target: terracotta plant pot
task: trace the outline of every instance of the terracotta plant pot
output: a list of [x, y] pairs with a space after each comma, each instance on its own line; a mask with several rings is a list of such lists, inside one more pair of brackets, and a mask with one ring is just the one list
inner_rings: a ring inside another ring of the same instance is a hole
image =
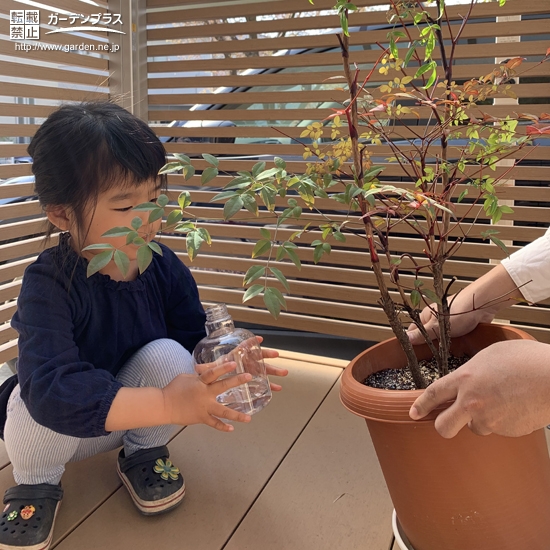
[[[548, 550], [550, 546], [550, 463], [544, 429], [518, 439], [491, 435], [481, 438], [465, 428], [455, 437], [448, 440], [441, 437], [433, 426], [438, 410], [422, 421], [412, 421], [408, 415], [409, 408], [423, 390], [395, 391], [371, 388], [361, 383], [369, 374], [388, 368], [403, 368], [406, 364], [405, 356], [396, 339], [392, 338], [368, 349], [353, 360], [343, 373], [340, 396], [347, 409], [366, 420], [401, 528], [415, 550]], [[495, 342], [510, 339], [533, 339], [530, 335], [515, 328], [486, 323], [464, 337], [452, 339], [452, 351], [455, 356], [472, 355]], [[420, 359], [431, 357], [426, 345], [415, 348]]]

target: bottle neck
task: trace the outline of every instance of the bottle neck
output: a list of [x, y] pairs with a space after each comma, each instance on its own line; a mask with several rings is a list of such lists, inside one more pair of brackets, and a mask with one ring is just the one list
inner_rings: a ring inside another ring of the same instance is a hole
[[225, 334], [234, 331], [235, 329], [233, 321], [230, 316], [226, 318], [214, 320], [206, 322], [205, 327], [207, 335], [209, 336], [214, 333], [218, 335]]

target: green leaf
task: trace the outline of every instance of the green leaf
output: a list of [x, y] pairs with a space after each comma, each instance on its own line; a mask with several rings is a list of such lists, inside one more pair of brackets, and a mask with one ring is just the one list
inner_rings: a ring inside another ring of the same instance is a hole
[[432, 290], [428, 289], [422, 289], [421, 292], [424, 295], [430, 300], [435, 303], [440, 305], [441, 303], [441, 299]]
[[283, 170], [286, 169], [286, 161], [279, 157], [275, 157], [274, 159], [274, 163], [276, 167]]
[[131, 222], [132, 228], [136, 231], [142, 226], [143, 222], [141, 218], [139, 217], [134, 217]]
[[133, 231], [130, 228], [126, 227], [115, 227], [111, 229], [110, 229], [103, 234], [101, 235], [104, 237], [117, 237], [126, 236], [129, 232]]
[[346, 238], [344, 234], [338, 231], [335, 231], [333, 234], [334, 237], [337, 241], [341, 242], [345, 242], [346, 240]]
[[407, 67], [408, 64], [414, 53], [416, 49], [416, 42], [413, 42], [412, 46], [408, 50], [406, 55], [402, 66], [403, 68]]
[[227, 199], [237, 195], [239, 194], [237, 192], [233, 190], [228, 190], [230, 191], [224, 191], [214, 196], [211, 200], [211, 202], [214, 202]]
[[503, 250], [507, 257], [509, 257], [510, 253], [506, 246], [501, 240], [496, 237], [492, 236], [489, 236], [489, 239], [495, 244], [502, 250]]
[[201, 185], [203, 185], [209, 182], [215, 178], [218, 174], [218, 169], [215, 167], [211, 166], [204, 169], [201, 175]]
[[87, 276], [89, 277], [103, 268], [111, 261], [113, 254], [113, 250], [108, 250], [98, 254], [93, 257], [88, 264], [87, 271]]
[[130, 261], [127, 255], [123, 252], [117, 249], [114, 254], [114, 260], [117, 267], [122, 274], [125, 279], [129, 270]]
[[207, 162], [215, 167], [218, 167], [219, 165], [219, 160], [215, 157], [209, 154], [205, 153], [203, 154], [202, 155], [203, 159], [207, 161]]
[[186, 244], [188, 256], [192, 262], [196, 257], [198, 252], [204, 240], [198, 230], [191, 230], [187, 235], [186, 240]]
[[162, 218], [164, 214], [164, 208], [158, 208], [150, 212], [148, 220], [148, 223], [152, 223]]
[[286, 278], [282, 272], [278, 269], [273, 267], [269, 267], [270, 270], [276, 278], [280, 281], [283, 286], [287, 291], [288, 292], [290, 292], [290, 287], [288, 282]]
[[97, 243], [99, 244], [95, 244], [89, 245], [81, 250], [84, 250], [82, 251], [90, 250], [107, 249], [111, 250], [114, 249], [113, 245], [109, 244], [103, 244]]
[[321, 243], [321, 245], [317, 245], [314, 250], [313, 259], [314, 259], [314, 263], [317, 264], [320, 260], [325, 251], [322, 245]]
[[468, 189], [467, 188], [462, 191], [457, 200], [457, 201], [459, 204], [468, 193]]
[[399, 54], [398, 53], [398, 49], [395, 42], [394, 35], [390, 36], [390, 44], [389, 42], [390, 51], [394, 59], [398, 59]]
[[269, 178], [275, 175], [279, 172], [279, 168], [271, 168], [260, 173], [256, 178], [257, 181], [261, 181]]
[[385, 167], [381, 166], [377, 166], [373, 167], [364, 174], [363, 179], [365, 183], [369, 182], [375, 177], [383, 171]]
[[152, 250], [146, 245], [138, 247], [137, 256], [137, 260], [139, 272], [143, 273], [151, 263], [153, 255]]
[[282, 245], [284, 248], [289, 257], [298, 269], [301, 269], [301, 262], [297, 254], [294, 249], [295, 248], [288, 246], [293, 243], [286, 243]]
[[255, 177], [265, 169], [266, 163], [264, 162], [258, 162], [253, 166], [252, 171], [251, 170], [253, 176]]
[[168, 196], [164, 194], [161, 194], [157, 199], [157, 203], [159, 207], [163, 208], [168, 204], [169, 200]]
[[190, 221], [186, 221], [177, 225], [175, 228], [175, 231], [185, 233], [194, 230], [196, 228], [194, 223]]
[[149, 211], [154, 210], [158, 208], [158, 204], [151, 202], [147, 202], [138, 205], [133, 208], [134, 211]]
[[127, 245], [133, 242], [135, 238], [139, 237], [138, 236], [138, 233], [135, 231], [131, 231], [133, 232], [128, 233], [126, 237], [126, 243]]
[[269, 211], [273, 211], [275, 204], [276, 191], [269, 187], [263, 187], [260, 192], [261, 199], [266, 207]]
[[432, 66], [431, 62], [421, 66], [416, 72], [415, 74], [415, 78], [418, 78], [428, 71], [432, 68]]
[[260, 234], [266, 239], [271, 239], [271, 233], [265, 228], [261, 228], [260, 230]]
[[436, 68], [434, 68], [431, 75], [426, 84], [423, 88], [425, 89], [429, 89], [434, 83], [437, 77], [437, 72]]
[[191, 165], [185, 165], [183, 168], [183, 175], [185, 180], [189, 180], [190, 179], [194, 176], [195, 172], [195, 168]]
[[285, 255], [288, 252], [281, 246], [280, 245], [277, 249], [276, 257], [276, 261], [281, 261], [281, 260]]
[[145, 245], [146, 243], [146, 241], [141, 237], [138, 236], [133, 239], [132, 244], [136, 245], [137, 246]]
[[149, 248], [154, 252], [160, 255], [161, 256], [163, 256], [163, 253], [161, 247], [155, 242], [152, 241], [148, 243]]
[[197, 230], [202, 238], [204, 242], [205, 242], [209, 245], [211, 245], [212, 241], [211, 242], [211, 237], [207, 229], [199, 227]]
[[277, 319], [279, 315], [281, 310], [281, 306], [284, 306], [286, 309], [286, 302], [284, 298], [278, 289], [272, 287], [268, 287], [265, 291], [263, 296], [264, 302], [267, 308], [273, 317]]
[[264, 253], [271, 248], [272, 244], [271, 241], [267, 240], [261, 240], [256, 243], [256, 244], [253, 250], [251, 258], [256, 258], [260, 256]]
[[243, 285], [246, 285], [265, 275], [265, 267], [263, 266], [256, 265], [250, 267], [245, 275], [243, 282]]
[[186, 164], [190, 164], [190, 162], [191, 162], [189, 157], [183, 154], [178, 153], [174, 153], [174, 157], [176, 157], [181, 163]]
[[183, 216], [181, 212], [177, 210], [172, 210], [168, 216], [167, 221], [167, 225], [170, 226], [174, 225], [180, 221], [182, 220]]
[[224, 219], [227, 220], [237, 213], [243, 206], [243, 199], [239, 196], [235, 196], [226, 202], [224, 206]]
[[166, 164], [159, 170], [158, 174], [160, 175], [174, 172], [179, 171], [182, 167], [181, 163], [179, 162], [171, 162]]
[[420, 304], [421, 300], [421, 295], [419, 291], [417, 290], [413, 290], [410, 295], [411, 299], [411, 302], [414, 308], [418, 308]]
[[248, 288], [244, 294], [242, 299], [243, 303], [253, 298], [262, 292], [264, 288], [264, 286], [259, 284], [255, 284]]
[[191, 197], [189, 192], [187, 191], [182, 191], [178, 197], [178, 204], [182, 210], [184, 209], [191, 204]]
[[247, 194], [243, 194], [241, 197], [243, 203], [245, 208], [250, 212], [256, 216], [258, 216], [258, 206], [257, 204], [254, 196]]

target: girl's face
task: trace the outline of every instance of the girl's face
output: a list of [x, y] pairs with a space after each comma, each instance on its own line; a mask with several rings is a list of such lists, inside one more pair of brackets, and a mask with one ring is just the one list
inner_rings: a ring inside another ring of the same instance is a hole
[[[130, 280], [137, 275], [137, 263], [136, 259], [138, 247], [132, 244], [126, 245], [126, 237], [101, 237], [105, 232], [117, 226], [130, 227], [132, 220], [136, 217], [140, 217], [143, 223], [137, 233], [147, 242], [152, 240], [160, 228], [161, 220], [157, 220], [151, 224], [147, 223], [150, 211], [134, 211], [133, 207], [146, 202], [155, 202], [161, 191], [161, 185], [157, 180], [143, 183], [138, 186], [114, 187], [106, 192], [100, 193], [95, 210], [85, 214], [83, 223], [84, 235], [76, 235], [71, 231], [72, 236], [81, 238], [73, 238], [73, 246], [81, 245], [77, 252], [89, 260], [96, 254], [101, 253], [103, 250], [80, 251], [91, 244], [108, 243], [127, 254], [131, 262], [129, 273], [126, 280]], [[122, 276], [114, 262], [110, 262], [101, 272], [108, 275], [117, 280], [123, 280]], [[89, 232], [85, 232], [89, 226]]]

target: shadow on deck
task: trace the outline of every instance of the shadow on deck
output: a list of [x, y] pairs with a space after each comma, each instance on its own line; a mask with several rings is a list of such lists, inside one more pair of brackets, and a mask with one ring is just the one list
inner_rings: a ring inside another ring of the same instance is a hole
[[[122, 550], [326, 550], [389, 550], [391, 543], [391, 502], [364, 422], [346, 411], [338, 400], [339, 378], [347, 361], [291, 352], [282, 352], [276, 363], [289, 369], [290, 374], [282, 383], [284, 390], [248, 425], [238, 425], [232, 434], [224, 434], [203, 426], [191, 426], [177, 433], [169, 445], [174, 463], [180, 466], [186, 481], [187, 493], [182, 506], [165, 516], [143, 517], [135, 508], [115, 472], [116, 450], [69, 465], [63, 479], [65, 495], [56, 524], [53, 548], [60, 550], [95, 550], [107, 548]], [[0, 492], [13, 485], [12, 470], [2, 444], [0, 451]]]

